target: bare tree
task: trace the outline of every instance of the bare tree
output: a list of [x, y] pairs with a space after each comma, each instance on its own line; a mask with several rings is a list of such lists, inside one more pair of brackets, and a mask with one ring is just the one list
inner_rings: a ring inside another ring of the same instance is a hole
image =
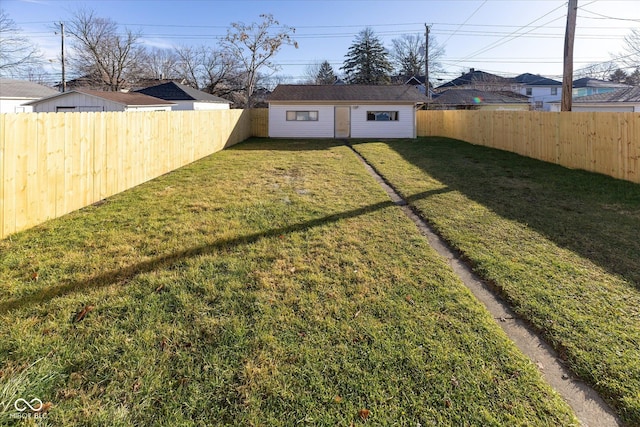
[[178, 66], [179, 58], [175, 50], [163, 48], [154, 48], [152, 49], [147, 49], [146, 56], [142, 71], [144, 77], [152, 79], [165, 79], [176, 78], [178, 75]]
[[242, 90], [242, 84], [243, 78], [240, 66], [234, 57], [224, 50], [214, 49], [204, 46], [198, 47], [182, 46], [176, 50], [178, 61], [177, 65], [178, 75], [186, 80], [188, 84], [196, 88], [218, 96], [229, 98], [232, 95]]
[[624, 52], [621, 53], [619, 60], [624, 65], [631, 70], [640, 68], [640, 28], [634, 28], [624, 39], [625, 43], [625, 47]]
[[[425, 75], [425, 40], [423, 36], [406, 34], [398, 38], [392, 40], [391, 59], [398, 73], [405, 77]], [[442, 71], [442, 67], [438, 60], [444, 55], [445, 51], [443, 47], [439, 45], [433, 36], [429, 37], [428, 55], [430, 72], [436, 73]]]
[[98, 85], [112, 91], [117, 91], [127, 87], [127, 81], [136, 78], [142, 66], [144, 57], [144, 49], [138, 45], [140, 35], [127, 29], [121, 34], [117, 24], [113, 20], [97, 17], [91, 10], [81, 9], [76, 13], [67, 27], [67, 33], [72, 37], [72, 55], [70, 59], [71, 68], [79, 75], [88, 76]]
[[602, 80], [607, 80], [611, 74], [615, 73], [615, 70], [619, 68], [615, 62], [611, 61], [606, 61], [606, 62], [590, 64], [583, 68], [579, 69], [574, 72], [574, 77], [577, 78], [585, 78], [585, 77]]
[[39, 66], [43, 63], [43, 59], [38, 47], [23, 36], [21, 30], [17, 27], [15, 23], [4, 10], [0, 9], [0, 75], [8, 75], [15, 76]]
[[256, 81], [259, 73], [269, 69], [273, 74], [280, 68], [271, 60], [284, 45], [291, 45], [297, 48], [297, 42], [292, 38], [295, 28], [282, 25], [270, 14], [261, 14], [262, 22], [248, 25], [243, 23], [232, 23], [223, 42], [225, 49], [243, 66], [244, 80], [244, 87], [246, 106], [251, 107], [251, 98], [256, 87]]

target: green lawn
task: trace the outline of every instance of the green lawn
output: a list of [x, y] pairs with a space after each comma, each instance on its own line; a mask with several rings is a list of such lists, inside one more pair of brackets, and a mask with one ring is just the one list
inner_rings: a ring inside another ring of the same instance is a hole
[[0, 241], [0, 424], [12, 424], [16, 398], [41, 399], [49, 408], [42, 425], [112, 426], [149, 425], [400, 425], [565, 426], [578, 424], [568, 406], [544, 383], [534, 365], [520, 353], [405, 216], [390, 201], [348, 148], [332, 142], [250, 140], [90, 207]]
[[[425, 219], [470, 262], [478, 273], [502, 292], [519, 313], [547, 337], [575, 373], [592, 385], [616, 408], [621, 418], [631, 425], [640, 425], [640, 185], [581, 171], [574, 171], [509, 153], [442, 138], [427, 138], [414, 141], [375, 142], [354, 144], [355, 148], [406, 197]], [[411, 197], [430, 191], [431, 197]]]

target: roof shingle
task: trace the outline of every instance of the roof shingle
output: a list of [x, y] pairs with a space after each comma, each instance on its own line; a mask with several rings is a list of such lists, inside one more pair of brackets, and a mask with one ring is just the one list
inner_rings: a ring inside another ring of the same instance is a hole
[[382, 101], [387, 102], [422, 103], [427, 102], [427, 98], [414, 87], [410, 85], [278, 85], [274, 91], [268, 96], [267, 101], [271, 102], [276, 101], [293, 101], [298, 102], [302, 101], [313, 102], [375, 102]]
[[225, 103], [229, 104], [232, 102], [227, 100], [199, 90], [195, 89], [191, 87], [174, 82], [170, 82], [153, 86], [138, 90], [136, 92], [162, 99], [172, 101], [194, 101], [214, 103]]

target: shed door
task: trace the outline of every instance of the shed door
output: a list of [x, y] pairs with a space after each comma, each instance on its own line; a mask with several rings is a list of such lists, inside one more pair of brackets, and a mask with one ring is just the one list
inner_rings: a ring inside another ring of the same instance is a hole
[[334, 120], [335, 132], [335, 138], [350, 138], [350, 106], [336, 106], [335, 109]]

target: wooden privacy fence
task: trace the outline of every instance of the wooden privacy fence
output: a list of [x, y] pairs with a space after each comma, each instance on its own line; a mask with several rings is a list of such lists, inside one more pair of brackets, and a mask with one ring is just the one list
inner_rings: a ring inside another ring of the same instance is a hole
[[131, 112], [79, 113], [42, 113], [0, 114], [0, 238], [78, 209], [157, 177], [243, 140], [251, 136], [251, 111], [235, 110], [216, 111]]
[[591, 171], [640, 184], [640, 113], [570, 112], [559, 113], [526, 111], [431, 111], [418, 111], [417, 122], [417, 136], [444, 136], [499, 149], [572, 168]]

